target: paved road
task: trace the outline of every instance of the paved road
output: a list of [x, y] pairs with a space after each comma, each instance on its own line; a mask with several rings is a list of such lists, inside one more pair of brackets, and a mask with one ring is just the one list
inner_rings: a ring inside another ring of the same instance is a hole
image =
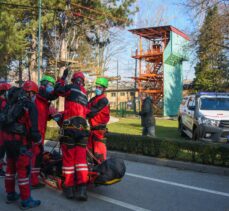
[[[46, 211], [50, 210], [57, 211], [84, 210], [103, 211], [128, 210], [147, 211], [145, 210], [162, 211], [229, 211], [229, 177], [195, 172], [179, 170], [171, 168], [151, 165], [126, 161], [127, 171], [126, 175], [122, 182], [112, 186], [100, 187], [94, 188], [90, 186], [89, 195], [89, 200], [86, 202], [79, 202], [75, 200], [68, 200], [63, 197], [62, 193], [47, 187], [40, 190], [33, 190], [32, 195], [36, 198], [42, 200], [42, 204], [39, 208], [33, 209], [34, 211], [39, 210]], [[1, 177], [0, 182], [0, 211], [19, 210], [16, 204], [6, 205], [4, 199], [3, 179]]]

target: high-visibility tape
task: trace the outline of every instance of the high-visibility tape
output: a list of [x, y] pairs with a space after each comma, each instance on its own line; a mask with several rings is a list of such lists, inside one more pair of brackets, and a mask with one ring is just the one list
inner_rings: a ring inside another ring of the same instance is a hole
[[88, 168], [77, 168], [76, 171], [88, 171]]
[[63, 165], [62, 169], [70, 170], [74, 169], [74, 166], [68, 167], [64, 167]]
[[87, 164], [76, 164], [75, 167], [86, 166], [87, 168]]
[[74, 171], [62, 171], [63, 174], [74, 174], [76, 172]]

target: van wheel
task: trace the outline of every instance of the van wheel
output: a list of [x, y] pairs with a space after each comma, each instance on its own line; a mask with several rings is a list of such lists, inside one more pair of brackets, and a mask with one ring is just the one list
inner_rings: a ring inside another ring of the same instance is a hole
[[186, 136], [186, 134], [184, 132], [184, 128], [181, 118], [178, 123], [178, 130], [180, 134], [182, 137]]
[[193, 132], [193, 137], [191, 138], [195, 141], [198, 141], [199, 140], [199, 136], [197, 128], [195, 128]]

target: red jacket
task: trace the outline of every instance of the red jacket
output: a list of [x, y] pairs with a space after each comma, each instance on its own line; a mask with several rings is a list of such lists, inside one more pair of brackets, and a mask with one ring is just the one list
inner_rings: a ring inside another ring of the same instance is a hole
[[6, 103], [6, 99], [0, 96], [0, 111], [5, 107], [7, 102]]
[[65, 81], [61, 79], [59, 79], [56, 84], [55, 89], [56, 92], [61, 96], [65, 97], [65, 107], [63, 115], [63, 120], [72, 119], [70, 118], [77, 117], [81, 117], [86, 120], [86, 116], [88, 112], [87, 106], [88, 102], [87, 94], [85, 88], [82, 86], [81, 86], [74, 84], [65, 85]]
[[104, 126], [109, 122], [110, 116], [110, 109], [109, 102], [105, 94], [101, 94], [103, 95], [96, 96], [91, 99], [88, 104], [88, 108], [90, 111], [91, 112], [87, 115], [89, 119], [89, 123], [91, 127], [99, 126], [100, 125], [104, 125]]
[[37, 94], [36, 96], [35, 103], [38, 113], [38, 129], [42, 137], [42, 142], [44, 141], [46, 129], [47, 127], [47, 122], [49, 119], [49, 105], [50, 105], [49, 101], [41, 96], [42, 95]]
[[40, 133], [42, 137], [42, 143], [44, 142], [46, 129], [47, 127], [47, 121], [50, 120], [50, 115], [51, 115], [49, 107], [50, 107], [50, 102], [51, 100], [55, 100], [58, 96], [53, 92], [52, 93], [48, 93], [45, 91], [45, 87], [41, 86], [40, 85], [39, 92], [36, 96], [35, 103], [38, 113], [38, 128]]
[[7, 141], [13, 141], [11, 140], [18, 141], [22, 141], [23, 146], [24, 145], [31, 146], [31, 142], [38, 142], [41, 140], [41, 136], [38, 130], [38, 115], [37, 110], [35, 104], [30, 101], [27, 101], [23, 103], [23, 112], [20, 116], [15, 122], [16, 124], [19, 123], [20, 125], [24, 125], [26, 134], [24, 134], [12, 133], [10, 128], [14, 128], [15, 124], [7, 126], [5, 129], [7, 131], [4, 135], [4, 140]]

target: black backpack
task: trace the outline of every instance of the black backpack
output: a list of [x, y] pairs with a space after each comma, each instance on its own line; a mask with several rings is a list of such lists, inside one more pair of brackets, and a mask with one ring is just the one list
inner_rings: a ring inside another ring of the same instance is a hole
[[0, 112], [0, 123], [2, 126], [7, 127], [12, 124], [16, 122], [20, 116], [21, 117], [24, 113], [24, 106], [27, 98], [25, 93], [23, 89], [15, 87], [12, 87], [8, 92], [8, 97], [7, 95], [8, 100], [6, 105], [4, 109]]

